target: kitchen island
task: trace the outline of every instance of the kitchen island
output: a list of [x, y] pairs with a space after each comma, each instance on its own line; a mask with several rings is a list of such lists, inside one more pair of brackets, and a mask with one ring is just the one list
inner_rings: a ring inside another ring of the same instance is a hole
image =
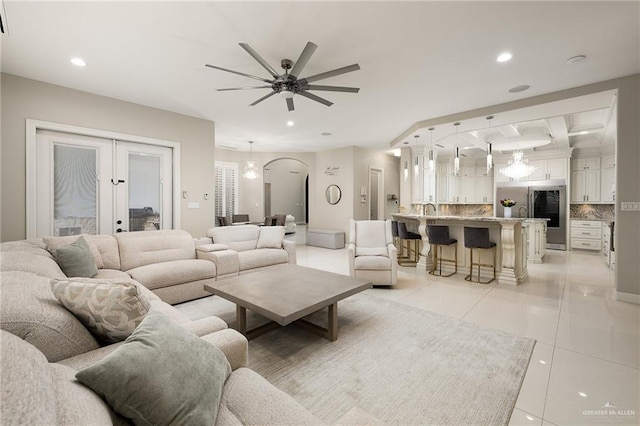
[[[458, 273], [469, 274], [469, 257], [468, 250], [464, 246], [464, 227], [484, 227], [489, 228], [490, 240], [496, 243], [496, 269], [498, 282], [516, 285], [527, 278], [527, 228], [534, 219], [518, 218], [484, 217], [422, 215], [415, 214], [391, 214], [395, 220], [402, 221], [406, 223], [409, 230], [420, 234], [422, 241], [421, 256], [417, 266], [430, 270], [434, 264], [427, 233], [427, 225], [444, 225], [449, 226], [451, 238], [457, 239], [458, 243], [451, 248], [443, 247], [443, 256], [452, 258], [454, 249], [458, 251]], [[489, 250], [481, 252], [481, 262], [486, 263], [493, 263]], [[447, 265], [443, 265], [443, 273]]]

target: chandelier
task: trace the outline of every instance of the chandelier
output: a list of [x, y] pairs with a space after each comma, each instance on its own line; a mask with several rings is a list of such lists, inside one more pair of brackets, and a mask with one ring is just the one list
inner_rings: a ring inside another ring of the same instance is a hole
[[258, 174], [255, 162], [252, 159], [252, 147], [253, 141], [249, 141], [250, 147], [250, 159], [246, 162], [245, 166], [245, 170], [243, 174], [243, 178], [244, 177], [251, 180], [258, 178]]
[[524, 157], [524, 153], [519, 150], [513, 152], [513, 158], [509, 160], [509, 166], [500, 169], [500, 173], [505, 176], [517, 181], [521, 179], [531, 175], [538, 167], [528, 165]]

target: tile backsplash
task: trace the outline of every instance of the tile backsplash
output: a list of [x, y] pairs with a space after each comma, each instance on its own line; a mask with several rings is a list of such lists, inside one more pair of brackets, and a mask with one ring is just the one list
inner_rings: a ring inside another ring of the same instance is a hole
[[615, 206], [612, 204], [571, 204], [570, 211], [570, 218], [575, 219], [596, 220], [613, 221], [615, 218]]
[[471, 204], [467, 205], [459, 204], [439, 204], [439, 214], [443, 215], [460, 216], [489, 217], [494, 216], [492, 204]]

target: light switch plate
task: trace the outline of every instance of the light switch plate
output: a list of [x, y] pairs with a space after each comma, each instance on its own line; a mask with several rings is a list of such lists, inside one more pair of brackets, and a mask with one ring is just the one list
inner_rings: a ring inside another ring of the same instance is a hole
[[621, 210], [626, 211], [640, 211], [640, 202], [621, 202]]

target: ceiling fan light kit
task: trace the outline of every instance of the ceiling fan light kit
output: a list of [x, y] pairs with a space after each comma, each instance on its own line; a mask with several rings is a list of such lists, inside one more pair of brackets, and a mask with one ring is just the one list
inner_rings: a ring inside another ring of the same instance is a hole
[[330, 107], [333, 103], [308, 91], [328, 91], [348, 93], [358, 93], [360, 88], [338, 86], [314, 85], [310, 83], [358, 70], [360, 66], [355, 64], [303, 78], [300, 75], [311, 57], [317, 48], [317, 45], [308, 41], [305, 47], [295, 63], [289, 59], [281, 59], [281, 66], [284, 70], [284, 74], [278, 74], [255, 50], [245, 43], [238, 43], [248, 53], [271, 75], [271, 79], [264, 78], [208, 64], [204, 66], [239, 75], [261, 81], [270, 85], [218, 89], [218, 91], [249, 90], [270, 88], [271, 92], [250, 104], [251, 107], [278, 93], [286, 100], [288, 111], [295, 110], [293, 99], [294, 95], [299, 95]]

